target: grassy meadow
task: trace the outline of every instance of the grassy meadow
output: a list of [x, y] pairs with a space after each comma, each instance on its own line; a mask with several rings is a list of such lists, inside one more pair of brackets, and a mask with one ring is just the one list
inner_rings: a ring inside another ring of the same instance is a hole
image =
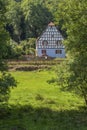
[[55, 73], [51, 70], [45, 70], [41, 71], [33, 71], [27, 72], [19, 71], [11, 72], [14, 77], [16, 78], [18, 82], [18, 86], [15, 88], [11, 90], [10, 98], [7, 106], [6, 104], [2, 106], [2, 109], [0, 109], [0, 130], [87, 130], [87, 112], [84, 107], [84, 103], [82, 98], [77, 96], [76, 95], [72, 93], [66, 92], [61, 91], [60, 89], [55, 83], [49, 84], [49, 81], [54, 78], [55, 78]]

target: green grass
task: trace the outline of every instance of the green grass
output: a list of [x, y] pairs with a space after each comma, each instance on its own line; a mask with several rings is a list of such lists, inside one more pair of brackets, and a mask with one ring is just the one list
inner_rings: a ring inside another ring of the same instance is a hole
[[8, 104], [8, 105], [3, 106], [2, 105], [3, 109], [0, 109], [0, 130], [87, 130], [87, 111], [85, 110], [84, 109], [84, 103], [82, 99], [82, 98], [79, 97], [72, 93], [66, 92], [61, 91], [59, 87], [55, 84], [49, 84], [48, 81], [55, 77], [55, 73], [52, 71], [51, 70], [47, 71], [43, 70], [45, 71], [22, 72], [12, 72], [12, 75], [17, 79], [18, 83], [18, 87], [11, 90], [10, 98]]

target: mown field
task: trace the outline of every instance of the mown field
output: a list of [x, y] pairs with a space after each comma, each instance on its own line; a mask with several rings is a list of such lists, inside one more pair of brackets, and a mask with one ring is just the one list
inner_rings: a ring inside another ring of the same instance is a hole
[[55, 78], [55, 73], [51, 70], [44, 70], [42, 71], [33, 71], [27, 72], [19, 71], [11, 72], [13, 76], [17, 79], [18, 83], [18, 86], [15, 88], [11, 90], [11, 93], [9, 101], [7, 105], [2, 106], [3, 109], [0, 108], [0, 130], [87, 130], [87, 111], [85, 107], [84, 108], [84, 103], [81, 97], [79, 97], [72, 93], [66, 92], [61, 91], [59, 87], [54, 83], [55, 84], [49, 84], [49, 81], [53, 78]]

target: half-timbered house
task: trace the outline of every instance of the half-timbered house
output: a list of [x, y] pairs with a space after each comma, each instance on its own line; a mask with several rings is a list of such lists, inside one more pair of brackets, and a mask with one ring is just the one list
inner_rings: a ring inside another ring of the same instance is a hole
[[40, 57], [42, 56], [55, 57], [64, 58], [65, 56], [65, 48], [63, 44], [63, 37], [59, 30], [55, 27], [54, 23], [50, 22], [52, 23], [49, 23], [46, 29], [42, 34], [37, 40], [36, 45], [36, 55]]

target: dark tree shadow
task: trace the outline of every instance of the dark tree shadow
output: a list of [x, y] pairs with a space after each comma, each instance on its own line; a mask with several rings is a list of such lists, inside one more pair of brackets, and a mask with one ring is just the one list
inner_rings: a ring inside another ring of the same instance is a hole
[[51, 79], [47, 80], [48, 85], [49, 84], [53, 84], [56, 83], [57, 85], [57, 79], [53, 77]]
[[85, 107], [81, 108], [83, 107], [78, 108], [78, 110], [66, 110], [54, 111], [48, 108], [34, 108], [31, 106], [26, 105], [24, 106], [19, 105], [15, 106], [10, 106], [6, 105], [1, 107], [0, 108], [0, 130], [86, 130], [87, 128], [87, 108]]

